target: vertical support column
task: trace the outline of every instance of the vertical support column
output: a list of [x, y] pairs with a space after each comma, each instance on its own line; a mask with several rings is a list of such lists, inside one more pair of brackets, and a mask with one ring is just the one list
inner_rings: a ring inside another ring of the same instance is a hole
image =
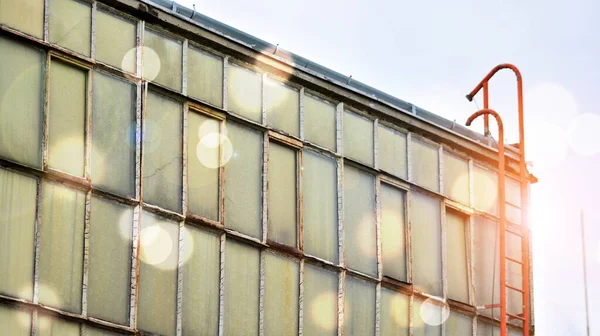
[[183, 256], [185, 256], [184, 250], [186, 247], [184, 241], [185, 241], [186, 229], [184, 225], [184, 221], [179, 223], [178, 255], [177, 274], [177, 282], [176, 305], [176, 336], [182, 336], [182, 326], [183, 288], [183, 265], [184, 263]]
[[44, 0], [44, 14], [43, 33], [43, 40], [46, 42], [50, 41], [49, 40], [49, 1], [51, 0]]
[[441, 249], [441, 256], [442, 278], [442, 297], [445, 303], [448, 296], [448, 290], [447, 275], [448, 271], [447, 266], [447, 244], [446, 233], [447, 229], [446, 212], [446, 206], [443, 200], [440, 203], [440, 219]]
[[440, 194], [444, 194], [444, 152], [443, 147], [440, 143], [438, 150], [438, 157], [439, 165], [438, 169], [439, 181], [439, 190]]
[[374, 123], [373, 142], [374, 146], [373, 150], [374, 154], [374, 162], [373, 166], [375, 169], [379, 169], [379, 163], [378, 138], [378, 131], [379, 119], [375, 119]]
[[91, 59], [95, 59], [96, 37], [96, 21], [97, 5], [97, 1], [93, 1], [92, 3], [91, 10], [91, 34], [90, 57]]
[[304, 250], [303, 223], [303, 179], [303, 149], [301, 148], [296, 151], [297, 158], [296, 171], [296, 184], [297, 206], [297, 216], [296, 220], [297, 224], [297, 245], [298, 249], [302, 251]]
[[223, 60], [223, 98], [222, 105], [224, 110], [227, 111], [228, 109], [228, 70], [229, 56], [225, 56]]
[[142, 79], [143, 75], [143, 47], [144, 35], [145, 23], [143, 20], [139, 20], [137, 25], [136, 46], [136, 76]]
[[89, 270], [89, 264], [90, 242], [90, 236], [91, 202], [92, 192], [91, 190], [86, 193], [85, 204], [84, 231], [84, 242], [83, 265], [82, 290], [82, 316], [87, 317], [87, 293]]
[[182, 51], [182, 94], [187, 97], [187, 85], [188, 81], [187, 70], [188, 48], [189, 42], [188, 38], [183, 40]]
[[264, 336], [264, 324], [265, 314], [264, 310], [265, 292], [265, 251], [264, 249], [260, 251], [259, 281], [259, 336]]
[[223, 233], [220, 238], [220, 268], [219, 291], [219, 321], [218, 323], [219, 327], [218, 336], [224, 336], [224, 294], [225, 272], [225, 253], [226, 235], [227, 234]]
[[304, 91], [306, 90], [302, 86], [299, 92], [299, 124], [299, 129], [300, 133], [299, 135], [301, 140], [304, 140], [304, 127], [305, 129], [304, 120]]
[[345, 283], [346, 271], [342, 270], [338, 275], [338, 336], [344, 336], [344, 327], [345, 305], [345, 295], [344, 297], [345, 289]]
[[409, 182], [413, 182], [412, 163], [412, 133], [408, 132], [410, 133], [407, 133], [407, 178]]
[[261, 241], [266, 244], [268, 237], [268, 175], [269, 153], [269, 137], [267, 131], [263, 135], [263, 152], [262, 175], [262, 219], [261, 217], [262, 224], [262, 237]]
[[182, 201], [182, 213], [185, 219], [187, 215], [188, 203], [188, 144], [188, 127], [189, 105], [188, 103], [184, 103], [183, 108], [182, 128], [183, 132], [182, 141]]
[[299, 274], [299, 321], [298, 319], [299, 327], [298, 334], [299, 336], [303, 336], [303, 332], [304, 310], [304, 279], [305, 263], [304, 259], [300, 259]]
[[381, 314], [381, 282], [378, 282], [376, 286], [376, 292], [375, 313], [375, 336], [380, 336], [381, 334], [380, 328]]
[[137, 205], [134, 209], [132, 232], [132, 244], [131, 267], [130, 290], [130, 307], [129, 324], [131, 328], [136, 328], [137, 324], [137, 305], [138, 283], [137, 283], [139, 271], [139, 256], [140, 236], [141, 214], [141, 205]]

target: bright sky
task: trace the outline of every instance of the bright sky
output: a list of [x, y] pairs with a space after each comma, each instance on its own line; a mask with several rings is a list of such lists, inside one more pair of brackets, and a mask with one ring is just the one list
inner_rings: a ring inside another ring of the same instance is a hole
[[[591, 334], [600, 336], [600, 159], [600, 110], [594, 99], [600, 95], [600, 2], [592, 0], [470, 1], [428, 1], [306, 0], [301, 2], [228, 0], [177, 0], [190, 8], [195, 2], [197, 11], [335, 70], [430, 111], [461, 123], [478, 108], [463, 97], [498, 63], [513, 63], [520, 68], [524, 78], [527, 148], [527, 160], [534, 162], [532, 169], [540, 181], [532, 190], [532, 220], [533, 231], [535, 320], [537, 335], [585, 335], [585, 317], [579, 212], [583, 209], [585, 214]], [[510, 71], [501, 71], [490, 84], [490, 106], [502, 115], [510, 144], [518, 139], [515, 79]], [[483, 132], [479, 123], [474, 129]], [[482, 106], [481, 94], [476, 100]]]

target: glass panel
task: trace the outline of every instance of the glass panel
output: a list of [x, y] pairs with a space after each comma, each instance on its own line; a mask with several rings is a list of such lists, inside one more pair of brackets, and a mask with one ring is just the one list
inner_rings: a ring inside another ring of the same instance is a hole
[[49, 165], [53, 168], [77, 176], [84, 176], [84, 151], [87, 99], [88, 94], [87, 85], [87, 70], [75, 67], [54, 59], [51, 64], [49, 84], [50, 99], [49, 108], [49, 154]]
[[500, 336], [500, 328], [497, 326], [479, 321], [477, 323], [477, 336]]
[[265, 82], [265, 101], [267, 116], [267, 123], [274, 128], [299, 137], [299, 91], [268, 78]]
[[32, 301], [33, 287], [34, 247], [34, 236], [36, 216], [36, 179], [6, 170], [0, 168], [0, 293], [22, 298]]
[[265, 335], [298, 335], [298, 309], [299, 287], [299, 265], [297, 261], [292, 259], [271, 253], [265, 253], [265, 295], [264, 299], [265, 323]]
[[39, 269], [40, 288], [39, 293], [39, 302], [46, 305], [76, 313], [81, 313], [82, 278], [85, 202], [86, 197], [84, 192], [72, 190], [58, 184], [44, 182], [42, 186], [42, 202], [41, 235]]
[[488, 213], [497, 214], [498, 202], [498, 178], [496, 173], [480, 167], [478, 166], [474, 166], [474, 205], [476, 209], [481, 210]]
[[[16, 161], [30, 166], [40, 168], [42, 164], [41, 147], [41, 135], [43, 103], [42, 95], [43, 91], [43, 73], [45, 58], [43, 52], [26, 46], [4, 37], [0, 35], [0, 54], [2, 58], [0, 65], [0, 156], [12, 161]], [[0, 6], [0, 17], [2, 16], [4, 7], [29, 3], [33, 1], [1, 1]]]
[[469, 194], [469, 166], [467, 161], [445, 152], [444, 153], [444, 161], [443, 168], [444, 176], [443, 180], [444, 184], [444, 194], [457, 201], [465, 205], [470, 205]]
[[259, 319], [259, 269], [260, 265], [259, 254], [259, 250], [248, 245], [229, 240], [226, 245], [225, 262], [224, 317], [224, 335], [229, 336], [248, 335], [246, 336], [258, 335]]
[[135, 196], [134, 184], [135, 180], [135, 157], [136, 141], [135, 137], [136, 119], [135, 103], [136, 89], [134, 85], [95, 71], [93, 81], [92, 155], [91, 159], [92, 183], [97, 187], [125, 196], [131, 197]]
[[413, 324], [413, 336], [441, 336], [442, 330], [441, 320], [444, 308], [428, 302], [424, 304], [421, 300], [415, 298], [413, 302], [412, 320]]
[[96, 13], [95, 40], [96, 38], [95, 57], [96, 59], [118, 68], [131, 73], [135, 73], [136, 67], [136, 51], [135, 47], [137, 36], [137, 28], [135, 23], [124, 18], [98, 10]]
[[375, 180], [374, 176], [347, 165], [344, 168], [344, 211], [346, 258], [347, 266], [351, 268], [373, 276], [377, 276], [377, 271], [375, 207]]
[[227, 126], [227, 135], [232, 144], [233, 154], [226, 166], [225, 207], [227, 213], [225, 221], [225, 225], [230, 228], [255, 237], [261, 237], [262, 173], [263, 134], [259, 132], [228, 121]]
[[336, 107], [332, 104], [305, 94], [303, 103], [304, 107], [304, 135], [305, 139], [316, 144], [327, 148], [334, 151], [336, 150]]
[[198, 98], [218, 107], [222, 107], [223, 97], [223, 58], [208, 53], [192, 47], [188, 48], [187, 62], [188, 66], [188, 95]]
[[384, 336], [408, 336], [409, 326], [409, 297], [385, 288], [381, 288], [381, 307], [380, 334]]
[[101, 198], [92, 197], [91, 203], [89, 269], [87, 295], [88, 293], [88, 316], [91, 316], [123, 325], [127, 325], [129, 314], [129, 293], [131, 262], [133, 211], [131, 207], [107, 201]]
[[30, 312], [18, 309], [10, 308], [4, 305], [0, 305], [0, 325], [4, 334], [4, 335], [17, 336], [31, 336], [31, 314]]
[[143, 158], [143, 197], [145, 202], [158, 205], [167, 209], [182, 212], [182, 108], [181, 104], [164, 96], [148, 91], [146, 109], [146, 114], [143, 127], [143, 143], [144, 147]]
[[506, 183], [506, 202], [510, 203], [515, 206], [520, 207], [521, 200], [520, 199], [520, 185], [519, 181], [516, 180], [511, 178], [506, 177], [505, 181]]
[[140, 264], [138, 300], [138, 316], [137, 323], [140, 330], [167, 336], [175, 335], [176, 330], [176, 311], [177, 277], [179, 233], [179, 225], [174, 222], [160, 218], [145, 211], [142, 216], [140, 239]]
[[381, 184], [381, 236], [383, 271], [383, 275], [402, 281], [407, 281], [407, 274], [405, 234], [405, 214], [406, 196], [405, 192], [386, 184]]
[[[497, 224], [492, 221], [476, 215], [474, 227], [474, 270], [475, 284], [476, 302], [478, 306], [490, 304], [499, 302], [499, 269], [499, 241]], [[492, 316], [492, 309], [482, 309], [478, 312], [487, 316]], [[499, 317], [499, 309], [493, 309], [493, 316]]]
[[366, 164], [372, 166], [374, 161], [374, 145], [373, 140], [374, 125], [372, 120], [363, 117], [356, 114], [345, 111], [344, 113], [343, 126], [343, 148], [345, 156]]
[[182, 81], [182, 45], [181, 41], [173, 39], [147, 29], [144, 33], [143, 64], [143, 78], [157, 83], [173, 89], [177, 91], [181, 91]]
[[220, 121], [206, 116], [202, 114], [190, 111], [188, 115], [188, 138], [187, 142], [188, 148], [187, 155], [188, 153], [188, 212], [200, 215], [207, 218], [217, 221], [219, 220], [219, 172], [221, 164], [220, 157], [220, 150], [224, 150], [222, 156], [231, 155], [231, 144], [228, 139], [221, 135], [220, 130]]
[[89, 56], [91, 44], [91, 6], [86, 3], [73, 0], [49, 0], [49, 41], [79, 53]]
[[379, 168], [396, 176], [406, 179], [407, 177], [407, 137], [404, 133], [382, 126], [378, 126], [378, 152]]
[[218, 330], [219, 302], [220, 260], [220, 238], [212, 233], [187, 226], [184, 230], [184, 249], [182, 258], [184, 262], [183, 271], [183, 284], [182, 331], [184, 336], [201, 336], [216, 335]]
[[473, 329], [472, 325], [473, 321], [471, 317], [467, 316], [451, 311], [447, 321], [445, 322], [446, 336], [467, 336], [473, 334]]
[[440, 201], [436, 199], [428, 197], [419, 193], [415, 192], [411, 194], [410, 205], [412, 244], [413, 251], [412, 255], [413, 275], [413, 281], [416, 289], [434, 295], [441, 297], [443, 295], [442, 291], [441, 244], [441, 216]]
[[338, 316], [338, 278], [337, 274], [321, 267], [305, 264], [303, 284], [304, 288], [303, 297], [304, 301], [303, 312], [303, 329], [304, 335], [325, 336], [333, 336], [337, 335]]
[[86, 336], [125, 336], [125, 334], [121, 334], [109, 331], [102, 329], [90, 327], [90, 325], [86, 326]]
[[227, 82], [228, 86], [228, 110], [232, 111], [256, 122], [261, 122], [262, 112], [262, 75], [229, 63], [227, 71], [228, 78]]
[[80, 336], [80, 324], [78, 323], [65, 320], [57, 318], [42, 314], [40, 314], [38, 318], [38, 331], [37, 335], [42, 336]]
[[270, 240], [290, 246], [296, 247], [297, 235], [297, 200], [296, 177], [297, 164], [296, 163], [296, 150], [279, 145], [274, 142], [270, 142], [269, 147], [269, 178], [268, 183], [269, 207], [268, 211], [269, 227], [268, 235]]
[[335, 263], [338, 261], [338, 229], [337, 184], [337, 164], [335, 160], [315, 153], [306, 149], [303, 153], [302, 184], [303, 188], [303, 219], [304, 251], [309, 254]]
[[446, 209], [446, 223], [447, 235], [446, 239], [447, 245], [447, 270], [448, 298], [468, 304], [469, 302], [467, 266], [467, 250], [466, 231], [467, 219], [459, 213]]
[[[0, 22], [23, 32], [41, 39], [43, 36], [44, 14], [44, 0], [21, 0], [17, 1], [9, 0], [2, 0], [0, 3]], [[2, 53], [3, 56], [8, 54]]]
[[376, 290], [375, 285], [352, 277], [346, 277], [346, 286], [345, 290], [346, 294], [345, 307], [345, 318], [344, 335], [352, 336], [375, 335], [375, 314]]
[[411, 146], [412, 162], [412, 181], [421, 186], [434, 191], [439, 191], [439, 160], [438, 147], [420, 141], [412, 138]]

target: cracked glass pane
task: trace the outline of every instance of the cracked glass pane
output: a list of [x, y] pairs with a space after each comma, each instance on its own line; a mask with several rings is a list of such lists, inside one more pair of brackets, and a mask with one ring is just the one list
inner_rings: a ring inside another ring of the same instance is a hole
[[88, 56], [90, 55], [91, 41], [91, 5], [86, 3], [74, 0], [49, 0], [49, 41], [81, 54]]
[[180, 92], [182, 87], [182, 48], [183, 50], [182, 42], [147, 29], [144, 32], [143, 73], [143, 78], [157, 83], [173, 89]]
[[127, 19], [98, 10], [96, 13], [95, 40], [96, 38], [95, 55], [96, 59], [123, 70], [130, 73], [135, 73], [136, 59], [136, 51], [135, 47], [137, 36], [137, 24]]

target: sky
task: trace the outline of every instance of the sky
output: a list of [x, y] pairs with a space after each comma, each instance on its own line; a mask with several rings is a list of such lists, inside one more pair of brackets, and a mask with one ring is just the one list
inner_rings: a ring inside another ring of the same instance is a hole
[[[451, 120], [464, 123], [469, 115], [483, 106], [481, 94], [471, 103], [464, 96], [498, 63], [514, 63], [523, 73], [526, 140], [526, 157], [539, 182], [532, 187], [531, 224], [532, 228], [536, 335], [585, 335], [585, 315], [580, 213], [584, 211], [589, 293], [591, 335], [600, 335], [600, 208], [597, 204], [600, 200], [600, 111], [594, 100], [600, 95], [600, 19], [600, 2], [592, 0], [548, 1], [531, 0], [447, 1], [306, 0], [301, 2], [228, 0], [177, 0], [190, 9], [194, 3], [197, 11], [353, 78]], [[514, 74], [502, 70], [490, 83], [490, 107], [501, 113], [506, 129], [506, 139], [510, 144], [518, 141], [516, 85]], [[473, 128], [482, 133], [482, 125], [475, 123]]]

